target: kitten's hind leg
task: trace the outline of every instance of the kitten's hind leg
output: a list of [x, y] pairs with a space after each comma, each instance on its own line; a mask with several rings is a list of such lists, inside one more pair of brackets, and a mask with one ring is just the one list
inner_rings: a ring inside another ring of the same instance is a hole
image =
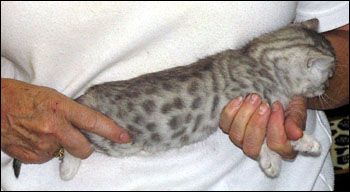
[[261, 168], [262, 168], [266, 175], [270, 177], [275, 177], [279, 174], [281, 165], [281, 157], [276, 153], [268, 148], [267, 144], [264, 142], [261, 149], [258, 160]]
[[306, 154], [311, 155], [319, 155], [321, 152], [321, 146], [319, 142], [313, 137], [304, 133], [303, 137], [299, 139], [296, 141], [291, 141], [291, 144], [294, 150], [299, 151]]
[[63, 160], [60, 164], [60, 175], [61, 179], [67, 181], [73, 178], [76, 174], [79, 168], [81, 161], [81, 159], [75, 157], [69, 153], [65, 150], [64, 152], [64, 156]]

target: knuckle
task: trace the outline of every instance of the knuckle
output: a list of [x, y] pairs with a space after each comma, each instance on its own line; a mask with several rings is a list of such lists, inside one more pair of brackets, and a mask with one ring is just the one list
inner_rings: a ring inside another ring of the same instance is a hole
[[243, 141], [243, 137], [241, 135], [237, 134], [233, 131], [230, 131], [229, 136], [232, 142], [237, 145], [237, 146], [242, 147]]
[[234, 110], [229, 107], [231, 106], [227, 106], [224, 110], [221, 115], [223, 119], [224, 118], [227, 119], [225, 118], [230, 118], [231, 117], [232, 119], [232, 111]]
[[43, 111], [47, 111], [55, 114], [63, 111], [64, 104], [64, 100], [61, 95], [57, 94], [56, 92], [50, 91], [42, 91], [44, 92], [38, 95], [40, 96], [37, 96], [36, 104], [37, 108]]
[[36, 155], [31, 154], [33, 153], [24, 152], [23, 154], [23, 158], [22, 162], [27, 163], [37, 163], [39, 160], [39, 162], [42, 161], [41, 158]]
[[245, 145], [243, 145], [243, 149], [244, 153], [251, 157], [255, 158], [258, 157], [260, 151], [261, 150], [256, 147], [249, 146]]
[[50, 134], [54, 132], [53, 125], [51, 120], [44, 119], [43, 122], [42, 120], [38, 126], [40, 126], [40, 129], [42, 133], [46, 134]]
[[85, 152], [80, 155], [81, 160], [82, 159], [86, 159], [91, 155], [92, 151], [89, 149], [90, 150], [86, 150]]
[[43, 140], [37, 144], [37, 147], [40, 151], [45, 152], [50, 152], [54, 150], [56, 149], [54, 148], [58, 148], [52, 144], [52, 143], [47, 140]]
[[219, 126], [226, 134], [228, 130], [227, 126], [224, 126], [222, 121], [219, 122]]
[[98, 117], [96, 113], [93, 113], [93, 115], [91, 117], [87, 118], [85, 124], [86, 122], [86, 127], [90, 129], [89, 130], [93, 132], [94, 131], [97, 129]]
[[266, 143], [268, 147], [269, 148], [274, 151], [278, 153], [283, 150], [280, 150], [283, 148], [282, 145], [275, 142], [270, 142], [272, 141], [267, 140]]
[[279, 143], [271, 142], [267, 141], [267, 145], [270, 149], [274, 151], [280, 155], [284, 157], [287, 156], [291, 156], [292, 154], [292, 150], [291, 152], [289, 145], [287, 140], [287, 142], [283, 142]]
[[297, 155], [297, 153], [291, 153], [289, 154], [281, 156], [285, 159], [295, 159]]

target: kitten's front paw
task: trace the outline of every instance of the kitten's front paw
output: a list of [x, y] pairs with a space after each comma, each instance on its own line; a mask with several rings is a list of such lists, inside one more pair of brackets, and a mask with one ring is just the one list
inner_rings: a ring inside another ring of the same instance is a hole
[[302, 152], [307, 154], [314, 155], [319, 155], [321, 152], [321, 146], [320, 144], [314, 137], [304, 134], [303, 137], [296, 141], [292, 141], [291, 144], [292, 145], [294, 150]]
[[60, 164], [60, 175], [61, 179], [67, 181], [72, 179], [76, 174], [79, 168], [81, 160], [80, 159], [75, 157], [71, 155], [66, 151], [65, 152], [64, 157], [62, 162]]

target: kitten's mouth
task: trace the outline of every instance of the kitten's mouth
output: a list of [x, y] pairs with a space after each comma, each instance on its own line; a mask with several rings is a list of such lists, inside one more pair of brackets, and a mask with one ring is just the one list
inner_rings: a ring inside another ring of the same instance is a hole
[[326, 91], [324, 90], [326, 90], [323, 86], [321, 89], [311, 90], [304, 91], [303, 95], [308, 98], [318, 97], [323, 95]]

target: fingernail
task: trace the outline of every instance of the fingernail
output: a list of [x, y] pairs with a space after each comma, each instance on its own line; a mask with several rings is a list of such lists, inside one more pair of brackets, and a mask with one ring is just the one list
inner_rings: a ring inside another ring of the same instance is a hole
[[254, 94], [251, 94], [250, 98], [249, 98], [251, 103], [254, 104], [256, 103], [258, 99], [258, 95]]
[[264, 104], [260, 105], [258, 113], [261, 115], [265, 114], [268, 110], [269, 107], [268, 106], [266, 103], [262, 103]]
[[124, 132], [120, 134], [120, 139], [125, 142], [128, 142], [130, 139], [130, 137], [128, 133]]
[[275, 101], [272, 106], [272, 111], [278, 111], [279, 110], [279, 106]]
[[242, 104], [242, 100], [243, 100], [242, 96], [240, 96], [232, 100], [232, 105], [236, 107], [241, 105]]

